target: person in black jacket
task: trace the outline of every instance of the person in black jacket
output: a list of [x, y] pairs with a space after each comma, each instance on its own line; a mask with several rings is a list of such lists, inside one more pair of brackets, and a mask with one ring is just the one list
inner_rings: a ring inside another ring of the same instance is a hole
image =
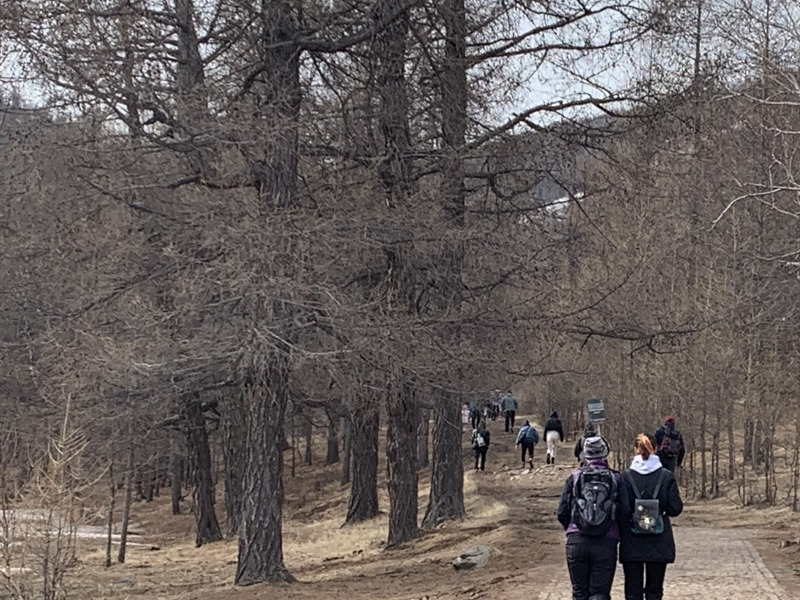
[[[619, 560], [622, 565], [625, 579], [625, 600], [661, 600], [663, 596], [663, 586], [667, 565], [675, 561], [676, 548], [670, 519], [681, 514], [683, 507], [678, 485], [672, 472], [663, 467], [648, 436], [641, 433], [636, 439], [634, 446], [635, 455], [630, 468], [622, 474], [622, 484], [626, 489], [626, 501], [620, 504], [621, 537], [619, 549]], [[643, 533], [638, 525], [641, 514], [637, 509], [637, 499], [657, 499], [658, 514], [661, 521], [650, 533]]]
[[676, 428], [674, 416], [666, 416], [664, 425], [657, 430], [654, 435], [656, 452], [661, 461], [663, 466], [671, 472], [675, 472], [676, 468], [681, 466], [685, 453], [685, 448], [682, 434]]
[[557, 444], [564, 441], [564, 436], [563, 427], [556, 411], [553, 411], [546, 422], [544, 429], [543, 436], [546, 442], [547, 448], [547, 453], [546, 464], [555, 464], [556, 456]]
[[477, 428], [473, 432], [471, 442], [475, 457], [475, 470], [479, 470], [483, 471], [485, 467], [486, 456], [490, 442], [490, 433], [486, 427], [484, 422], [480, 421]]

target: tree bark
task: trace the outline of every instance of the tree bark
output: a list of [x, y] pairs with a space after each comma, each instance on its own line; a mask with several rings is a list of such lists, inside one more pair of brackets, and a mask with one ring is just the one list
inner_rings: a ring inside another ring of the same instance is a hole
[[430, 465], [429, 454], [429, 433], [430, 409], [422, 409], [420, 412], [420, 421], [418, 424], [418, 466], [421, 471]]
[[313, 463], [313, 422], [310, 415], [304, 415], [304, 424], [305, 450], [304, 461], [306, 465], [311, 466]]
[[180, 515], [180, 505], [182, 498], [183, 474], [185, 467], [185, 459], [179, 455], [174, 455], [170, 466], [171, 472], [171, 495], [172, 515]]
[[350, 442], [345, 453], [352, 451], [352, 479], [350, 496], [345, 524], [358, 523], [379, 515], [378, 492], [378, 463], [379, 411], [369, 399], [361, 399], [354, 407], [350, 420]]
[[247, 428], [247, 454], [244, 481], [243, 507], [239, 541], [237, 570], [235, 580], [235, 585], [249, 585], [264, 582], [293, 582], [294, 578], [285, 567], [282, 549], [282, 507], [284, 496], [283, 469], [283, 425], [287, 402], [287, 388], [289, 375], [288, 357], [276, 349], [269, 353], [258, 358], [245, 379], [244, 393], [245, 417]]
[[425, 528], [432, 528], [446, 520], [460, 518], [465, 514], [463, 487], [463, 470], [461, 446], [461, 399], [455, 394], [445, 391], [434, 409], [433, 462], [429, 503], [421, 525]]
[[[125, 479], [125, 496], [123, 508], [121, 531], [120, 532], [120, 543], [117, 559], [119, 563], [125, 563], [127, 537], [133, 491], [133, 481], [135, 476], [134, 459], [134, 449], [131, 439], [128, 452], [128, 456]], [[133, 435], [129, 430], [129, 435]]]
[[406, 381], [400, 383], [396, 389], [390, 389], [388, 396], [388, 423], [387, 444], [388, 488], [390, 505], [388, 543], [390, 547], [409, 541], [418, 535], [418, 488], [417, 443], [416, 431], [418, 420], [418, 408], [413, 384]]
[[215, 510], [215, 489], [212, 470], [213, 466], [202, 402], [198, 399], [193, 399], [185, 402], [183, 408], [183, 414], [186, 426], [187, 443], [189, 450], [195, 461], [195, 478], [193, 494], [194, 513], [196, 525], [196, 546], [200, 548], [203, 544], [219, 541], [223, 538]]
[[337, 426], [338, 416], [329, 410], [326, 410], [326, 414], [329, 422], [328, 426], [327, 439], [326, 465], [330, 465], [339, 462], [339, 456], [338, 435]]
[[244, 472], [247, 454], [246, 441], [246, 429], [243, 402], [241, 392], [229, 395], [223, 400], [221, 409], [222, 446], [225, 463], [226, 534], [229, 538], [238, 535], [241, 521]]
[[[352, 426], [350, 418], [342, 418], [343, 442], [343, 457], [340, 484], [343, 486], [349, 483], [350, 479], [352, 458]], [[375, 453], [377, 457], [377, 448]]]

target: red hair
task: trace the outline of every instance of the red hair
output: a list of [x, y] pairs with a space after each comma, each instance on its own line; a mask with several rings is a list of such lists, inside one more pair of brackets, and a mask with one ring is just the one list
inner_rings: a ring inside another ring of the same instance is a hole
[[645, 434], [641, 433], [637, 437], [634, 444], [634, 453], [641, 455], [644, 460], [648, 459], [650, 455], [656, 453], [649, 437]]

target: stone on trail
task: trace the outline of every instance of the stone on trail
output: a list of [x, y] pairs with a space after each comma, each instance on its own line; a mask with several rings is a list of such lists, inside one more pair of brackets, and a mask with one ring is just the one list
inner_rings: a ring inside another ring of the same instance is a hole
[[465, 570], [485, 566], [488, 562], [491, 552], [491, 547], [483, 545], [477, 545], [469, 548], [456, 558], [453, 562], [454, 569], [459, 570]]

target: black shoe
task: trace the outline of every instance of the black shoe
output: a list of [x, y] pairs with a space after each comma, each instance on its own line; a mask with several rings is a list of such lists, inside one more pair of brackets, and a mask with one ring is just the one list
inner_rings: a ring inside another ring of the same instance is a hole
[[532, 459], [530, 460], [529, 461], [529, 465], [532, 470], [533, 468], [533, 463]]

